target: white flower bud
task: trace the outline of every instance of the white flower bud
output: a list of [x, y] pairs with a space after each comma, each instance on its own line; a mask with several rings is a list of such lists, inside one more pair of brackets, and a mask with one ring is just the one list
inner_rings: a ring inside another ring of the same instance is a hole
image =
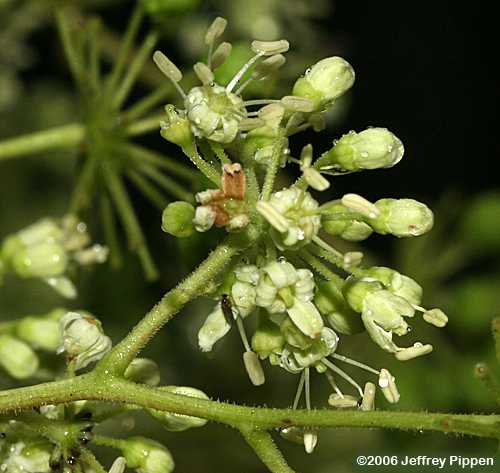
[[412, 199], [380, 199], [374, 204], [379, 211], [379, 215], [371, 216], [369, 223], [376, 232], [382, 234], [391, 234], [398, 237], [409, 237], [422, 235], [430, 230], [433, 225], [433, 212], [424, 204]]
[[194, 217], [193, 222], [195, 229], [199, 232], [205, 232], [209, 230], [214, 225], [216, 217], [216, 213], [214, 209], [208, 205], [206, 206], [200, 206], [196, 208]]
[[7, 457], [3, 462], [1, 466], [1, 470], [7, 473], [48, 473], [52, 471], [49, 462], [53, 448], [52, 444], [46, 441], [33, 441], [26, 444], [20, 441], [10, 446]]
[[39, 364], [38, 358], [34, 351], [24, 342], [8, 334], [2, 334], [0, 337], [0, 366], [6, 370], [11, 376], [17, 379], [24, 379], [33, 376], [37, 371]]
[[72, 361], [74, 360], [76, 370], [86, 367], [91, 363], [99, 360], [111, 349], [112, 343], [109, 337], [104, 334], [101, 324], [98, 319], [87, 313], [81, 312], [67, 312], [60, 320], [60, 324], [62, 332], [62, 343], [57, 352], [61, 353], [65, 352]]
[[293, 94], [302, 97], [308, 98], [314, 101], [316, 105], [316, 110], [324, 108], [328, 106], [336, 99], [345, 93], [354, 84], [355, 74], [353, 68], [348, 62], [339, 57], [330, 57], [320, 61], [307, 70], [304, 76], [298, 79], [293, 88]]
[[18, 276], [25, 278], [47, 278], [61, 275], [65, 272], [68, 262], [68, 258], [65, 249], [59, 243], [46, 241], [27, 246], [18, 252], [13, 256], [11, 263], [14, 270]]
[[226, 335], [232, 326], [227, 322], [219, 303], [218, 303], [209, 315], [198, 333], [198, 343], [200, 348], [204, 353], [212, 350], [214, 344], [225, 335]]
[[127, 379], [134, 382], [144, 384], [155, 387], [159, 385], [160, 381], [160, 371], [156, 362], [147, 358], [135, 358], [129, 365], [125, 371], [124, 376]]
[[351, 171], [358, 171], [366, 169], [389, 168], [395, 165], [402, 159], [404, 152], [404, 147], [402, 143], [395, 135], [385, 128], [369, 128], [359, 133], [352, 131], [344, 135], [335, 143], [333, 147], [326, 155], [330, 160], [324, 164], [332, 165], [342, 170]]
[[[205, 419], [170, 412], [151, 409], [147, 409], [148, 413], [160, 421], [166, 430], [176, 432], [183, 431], [192, 428], [204, 426], [208, 421]], [[163, 386], [159, 388], [162, 392], [163, 391], [178, 395], [193, 397], [195, 398], [208, 400], [209, 398], [204, 392], [193, 387], [175, 386]]]
[[17, 324], [16, 329], [16, 335], [21, 339], [28, 343], [36, 349], [42, 349], [51, 352], [55, 352], [61, 343], [61, 331], [59, 323], [59, 318], [67, 312], [63, 309], [58, 309], [45, 316], [30, 316], [22, 318]]
[[288, 308], [287, 313], [294, 323], [301, 331], [303, 333], [311, 338], [315, 338], [319, 336], [323, 327], [323, 320], [320, 314], [312, 302], [305, 302], [295, 299], [292, 307]]
[[164, 446], [157, 442], [143, 437], [131, 437], [123, 441], [122, 453], [126, 459], [128, 467], [137, 470], [138, 473], [171, 473], [174, 469], [174, 461], [169, 451]]

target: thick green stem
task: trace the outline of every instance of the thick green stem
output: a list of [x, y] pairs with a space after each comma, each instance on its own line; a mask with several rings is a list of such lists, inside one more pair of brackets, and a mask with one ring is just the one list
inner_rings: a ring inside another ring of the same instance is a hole
[[345, 428], [349, 427], [362, 428], [383, 428], [418, 431], [423, 430], [466, 434], [479, 437], [500, 439], [500, 415], [476, 415], [416, 412], [383, 411], [335, 410], [328, 409], [308, 410], [277, 409], [243, 406], [178, 395], [116, 378], [105, 376], [99, 370], [95, 372], [69, 379], [0, 392], [0, 413], [12, 413], [45, 404], [64, 403], [84, 399], [113, 401], [133, 404], [145, 407], [199, 417], [223, 423], [238, 428], [248, 425], [265, 430], [294, 425], [321, 428]]
[[240, 430], [247, 443], [250, 445], [261, 460], [272, 473], [294, 473], [294, 470], [289, 467], [285, 459], [273, 440], [270, 434], [264, 430], [256, 429], [248, 429], [242, 428]]
[[98, 370], [120, 374], [124, 372], [126, 368], [153, 336], [171, 318], [187, 303], [203, 293], [208, 281], [213, 281], [222, 271], [234, 256], [254, 241], [251, 237], [246, 239], [242, 234], [229, 237], [224, 243], [220, 244], [192, 274], [175, 288], [166, 294], [159, 303], [154, 306], [151, 310], [132, 330], [98, 365]]
[[101, 464], [90, 450], [86, 448], [85, 448], [81, 450], [81, 460], [88, 466], [96, 473], [107, 473], [103, 466]]

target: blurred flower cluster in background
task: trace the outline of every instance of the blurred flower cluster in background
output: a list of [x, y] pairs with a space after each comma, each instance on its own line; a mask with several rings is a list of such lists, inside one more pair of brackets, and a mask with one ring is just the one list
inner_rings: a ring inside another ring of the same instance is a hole
[[[245, 94], [256, 98], [288, 95], [295, 77], [321, 57], [343, 55], [359, 73], [358, 85], [342, 99], [327, 119], [327, 133], [323, 133], [323, 143], [313, 140], [318, 154], [331, 147], [331, 137], [368, 125], [389, 127], [405, 142], [406, 157], [401, 166], [364, 176], [349, 175], [323, 195], [342, 195], [347, 189], [357, 191], [374, 201], [388, 195], [416, 197], [435, 210], [435, 228], [422, 238], [403, 240], [373, 237], [365, 248], [365, 261], [371, 265], [387, 264], [417, 281], [425, 288], [425, 306], [442, 307], [450, 319], [446, 330], [432, 330], [418, 320], [415, 331], [440, 350], [406, 365], [389, 360], [388, 367], [398, 380], [401, 410], [438, 410], [460, 412], [495, 412], [495, 401], [474, 376], [474, 366], [481, 360], [495, 365], [490, 321], [500, 314], [500, 183], [492, 181], [487, 160], [498, 158], [498, 146], [488, 144], [488, 111], [482, 115], [486, 123], [477, 124], [478, 104], [469, 99], [479, 80], [487, 90], [490, 79], [486, 63], [478, 73], [468, 71], [467, 54], [475, 49], [474, 38], [465, 43], [465, 12], [450, 9], [453, 2], [441, 2], [429, 17], [415, 6], [363, 5], [362, 9], [345, 0], [141, 0], [150, 17], [148, 26], [160, 32], [160, 49], [185, 69], [203, 54], [205, 29], [218, 14], [229, 20], [226, 36], [234, 45], [227, 61], [216, 72], [217, 81], [225, 83], [253, 54], [245, 38], [276, 40], [286, 36], [291, 46], [280, 79], [251, 84]], [[67, 308], [82, 307], [101, 316], [112, 341], [120, 340], [157, 299], [201, 260], [214, 243], [213, 236], [197, 234], [188, 239], [173, 239], [161, 232], [161, 211], [150, 206], [132, 186], [129, 193], [161, 274], [161, 280], [147, 284], [137, 260], [127, 257], [118, 271], [105, 264], [80, 274], [78, 299], [64, 302], [40, 281], [6, 281], [0, 292], [0, 322], [32, 314], [45, 314], [55, 305], [68, 304]], [[51, 15], [51, 1], [0, 0], [0, 139], [81, 120], [80, 102], [69, 76]], [[199, 353], [197, 332], [212, 304], [208, 299], [193, 303], [156, 338], [144, 354], [160, 362], [163, 377], [169, 384], [195, 386], [210, 396], [240, 403], [290, 407], [295, 378], [277, 368], [265, 385], [253, 388], [239, 362], [241, 348], [237, 339], [226, 337], [209, 353]], [[0, 239], [47, 215], [64, 215], [83, 149], [56, 152], [0, 162]], [[323, 473], [316, 465], [326, 465], [334, 454], [339, 472], [357, 471], [352, 459], [359, 453], [416, 454], [468, 453], [474, 456], [494, 452], [494, 443], [429, 434], [325, 430], [314, 456], [306, 457], [302, 450], [282, 444], [286, 456], [301, 470]], [[143, 417], [130, 414], [112, 426], [132, 435], [137, 424], [147, 435], [167, 442], [175, 452], [178, 471], [203, 472], [208, 458], [217, 471], [261, 472], [258, 459], [241, 453], [241, 440], [221, 426], [193, 430], [174, 436]], [[84, 29], [87, 20], [99, 14], [102, 18], [102, 55], [113, 59], [134, 1], [98, 0], [71, 1], [75, 16]], [[137, 99], [165, 80], [150, 60], [139, 77], [139, 85], [130, 100]], [[367, 346], [363, 361], [386, 366], [388, 357], [366, 342], [367, 333], [349, 337], [351, 346]], [[174, 149], [154, 132], [140, 138], [140, 143], [167, 153]], [[16, 386], [15, 381], [0, 370], [1, 388]], [[327, 399], [326, 386], [311, 394], [318, 400]], [[356, 252], [357, 245], [338, 242], [339, 249]], [[49, 379], [47, 372], [35, 373], [37, 380]], [[98, 228], [91, 214], [88, 226]]]

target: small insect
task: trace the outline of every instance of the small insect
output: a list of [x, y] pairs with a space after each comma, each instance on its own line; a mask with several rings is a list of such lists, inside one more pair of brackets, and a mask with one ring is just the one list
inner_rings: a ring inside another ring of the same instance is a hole
[[223, 313], [227, 323], [230, 325], [232, 324], [233, 316], [233, 314], [231, 302], [229, 297], [227, 294], [223, 294], [221, 300], [221, 309]]

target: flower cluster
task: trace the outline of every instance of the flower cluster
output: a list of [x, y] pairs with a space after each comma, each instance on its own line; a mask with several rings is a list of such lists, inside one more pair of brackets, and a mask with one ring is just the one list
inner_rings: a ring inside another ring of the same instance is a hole
[[[222, 162], [222, 183], [219, 189], [211, 189], [197, 194], [198, 208], [179, 202], [168, 205], [163, 216], [163, 229], [176, 236], [189, 236], [194, 230], [206, 231], [214, 226], [224, 226], [228, 231], [243, 230], [253, 221], [264, 226], [264, 236], [243, 262], [235, 263], [212, 294], [217, 302], [197, 335], [201, 350], [207, 352], [236, 325], [244, 347], [243, 362], [252, 383], [259, 386], [265, 382], [262, 360], [299, 376], [299, 383], [293, 406], [297, 407], [305, 390], [306, 407], [310, 409], [310, 377], [312, 369], [325, 376], [334, 391], [327, 402], [334, 408], [358, 407], [364, 410], [374, 409], [375, 384], [367, 382], [363, 388], [337, 364], [343, 363], [358, 367], [378, 377], [378, 386], [391, 404], [400, 400], [395, 380], [387, 369], [376, 369], [339, 353], [344, 336], [365, 331], [376, 345], [403, 361], [431, 353], [433, 346], [419, 341], [408, 347], [400, 347], [394, 339], [410, 332], [408, 321], [420, 312], [424, 320], [437, 327], [445, 327], [448, 317], [440, 310], [422, 308], [422, 288], [409, 277], [385, 266], [361, 267], [363, 255], [359, 250], [343, 253], [331, 245], [330, 236], [357, 243], [375, 233], [403, 238], [420, 236], [433, 227], [433, 214], [426, 205], [415, 200], [383, 198], [374, 202], [351, 192], [321, 205], [308, 189], [321, 192], [330, 187], [329, 177], [366, 170], [389, 168], [401, 161], [405, 148], [398, 137], [384, 127], [372, 127], [360, 132], [351, 131], [333, 142], [333, 146], [315, 160], [311, 144], [304, 146], [298, 159], [291, 156], [288, 146], [290, 136], [308, 128], [318, 131], [324, 128], [324, 114], [354, 83], [355, 75], [350, 63], [339, 57], [326, 58], [313, 65], [295, 82], [291, 94], [280, 99], [245, 100], [241, 95], [248, 83], [268, 76], [282, 66], [288, 45], [286, 41], [264, 42], [254, 41], [251, 46], [255, 54], [225, 86], [217, 84], [214, 72], [231, 51], [228, 43], [215, 44], [225, 29], [226, 22], [218, 17], [207, 31], [206, 42], [209, 48], [208, 63], [196, 63], [194, 70], [203, 85], [185, 93], [179, 85], [183, 75], [162, 53], [155, 53], [155, 62], [178, 89], [184, 100], [184, 109], [177, 110], [171, 104], [166, 107], [168, 119], [162, 125], [161, 136], [179, 145], [195, 164], [200, 157], [196, 148], [209, 148]], [[289, 162], [300, 165], [301, 176], [294, 184], [274, 192], [267, 179]], [[317, 440], [314, 431], [304, 430], [299, 433], [307, 451], [313, 450]], [[256, 331], [249, 337], [244, 322], [251, 316], [257, 317]], [[344, 393], [336, 382], [340, 379], [355, 389], [355, 396]], [[258, 194], [245, 192], [247, 171]], [[263, 169], [267, 172], [260, 190], [254, 173]], [[284, 429], [282, 435], [290, 437], [297, 435], [297, 429]], [[237, 182], [238, 193], [230, 186]]]
[[108, 249], [98, 244], [90, 245], [90, 237], [88, 233], [86, 224], [70, 214], [59, 220], [45, 218], [5, 238], [0, 248], [0, 280], [2, 276], [2, 272], [9, 271], [22, 278], [37, 278], [43, 280], [57, 291], [62, 297], [71, 298], [76, 298], [76, 290], [68, 275], [74, 265], [85, 266], [106, 261]]

